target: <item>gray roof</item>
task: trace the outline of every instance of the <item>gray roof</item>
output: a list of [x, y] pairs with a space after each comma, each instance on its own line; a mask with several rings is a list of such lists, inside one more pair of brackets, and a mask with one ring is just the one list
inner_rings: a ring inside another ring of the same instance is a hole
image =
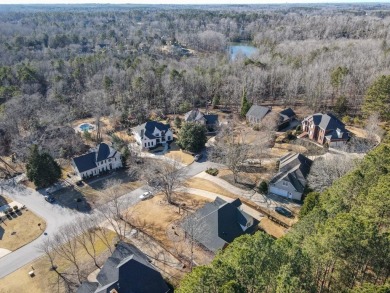
[[[149, 121], [145, 123], [140, 125], [133, 128], [133, 130], [141, 136], [142, 139], [144, 135], [150, 139], [154, 139], [155, 137], [153, 134], [153, 133], [156, 127], [158, 129], [161, 131], [167, 131], [170, 129], [170, 125], [168, 124], [164, 124], [160, 122], [154, 121]], [[143, 130], [143, 134], [142, 136], [142, 132]]]
[[[76, 293], [107, 293], [114, 289], [115, 289], [119, 292], [134, 293], [164, 293], [169, 292], [169, 288], [158, 271], [150, 263], [148, 258], [139, 250], [135, 246], [123, 242], [119, 242], [111, 257], [109, 257], [97, 276], [98, 287], [95, 287], [94, 283], [87, 282], [86, 286], [81, 285]], [[85, 291], [90, 287], [91, 291]]]
[[336, 117], [332, 114], [330, 113], [324, 114], [320, 113], [316, 113], [312, 115], [305, 118], [304, 120], [308, 120], [312, 117], [314, 125], [318, 126], [323, 129], [327, 131], [330, 130], [335, 130], [338, 128], [346, 132], [344, 123], [343, 123]]
[[97, 167], [97, 162], [110, 158], [116, 155], [116, 150], [111, 157], [110, 154], [110, 147], [105, 143], [100, 143], [96, 150], [80, 156], [78, 157], [73, 158], [74, 165], [75, 165], [79, 172], [82, 172], [93, 169]]
[[246, 117], [253, 117], [258, 119], [261, 120], [271, 111], [271, 107], [268, 107], [256, 105], [252, 105], [248, 112], [247, 111]]
[[294, 153], [290, 153], [280, 158], [279, 163], [279, 171], [270, 181], [270, 183], [275, 183], [282, 180], [290, 182], [298, 192], [303, 192], [306, 184], [306, 178], [309, 173], [312, 161], [303, 155]]
[[87, 282], [82, 282], [82, 283], [78, 289], [77, 288], [77, 293], [90, 293], [95, 292], [99, 285], [97, 282], [91, 282], [85, 281]]
[[238, 199], [230, 203], [228, 203], [222, 199], [217, 197], [214, 202], [208, 203], [194, 214], [185, 219], [182, 224], [183, 228], [201, 244], [209, 250], [215, 252], [222, 249], [236, 238], [242, 235], [254, 233], [257, 229], [258, 221], [240, 209], [241, 201]]
[[194, 109], [188, 112], [184, 115], [184, 120], [187, 122], [193, 122], [201, 120], [203, 117], [204, 119], [204, 114], [198, 109]]

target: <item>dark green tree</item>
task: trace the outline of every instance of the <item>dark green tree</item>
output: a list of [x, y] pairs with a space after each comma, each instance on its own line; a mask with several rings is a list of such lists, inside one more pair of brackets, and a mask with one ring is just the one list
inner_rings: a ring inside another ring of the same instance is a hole
[[181, 128], [182, 122], [181, 118], [177, 116], [176, 115], [174, 122], [176, 128]]
[[340, 117], [344, 116], [347, 112], [348, 108], [348, 102], [346, 98], [346, 97], [341, 95], [337, 98], [334, 109], [335, 113], [337, 113], [339, 116]]
[[205, 126], [195, 123], [184, 123], [179, 133], [179, 137], [177, 142], [180, 147], [191, 152], [198, 152], [204, 147], [207, 140], [206, 134], [207, 132]]
[[266, 181], [262, 181], [259, 185], [259, 188], [258, 188], [261, 193], [267, 193], [268, 191], [268, 185]]
[[390, 75], [383, 75], [374, 82], [368, 89], [365, 96], [363, 106], [363, 111], [366, 116], [368, 116], [373, 113], [379, 113], [381, 119], [385, 121], [390, 121]]
[[247, 98], [247, 96], [246, 89], [244, 88], [242, 96], [241, 105], [241, 109], [240, 113], [241, 117], [245, 117], [247, 113], [251, 107], [251, 102], [250, 104]]
[[299, 217], [302, 218], [315, 208], [319, 203], [320, 195], [320, 193], [316, 192], [312, 192], [308, 193], [304, 200], [304, 202], [299, 214]]
[[49, 186], [56, 182], [61, 176], [61, 168], [53, 158], [47, 153], [39, 153], [37, 145], [33, 145], [31, 149], [30, 155], [26, 166], [27, 172], [27, 178], [35, 184], [37, 188], [41, 188]]

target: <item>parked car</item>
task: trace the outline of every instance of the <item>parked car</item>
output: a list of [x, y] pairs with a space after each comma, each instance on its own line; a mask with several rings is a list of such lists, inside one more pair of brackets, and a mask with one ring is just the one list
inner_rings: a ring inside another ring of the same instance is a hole
[[52, 197], [50, 196], [45, 196], [44, 198], [47, 202], [52, 203], [56, 200]]
[[280, 214], [286, 217], [291, 218], [293, 217], [292, 211], [291, 213], [290, 211], [283, 207], [277, 206], [279, 207], [275, 207], [275, 211]]
[[146, 192], [139, 196], [139, 197], [141, 200], [145, 200], [153, 197], [153, 196], [152, 192], [148, 191]]
[[194, 157], [194, 161], [198, 161], [204, 156], [201, 154], [196, 154]]

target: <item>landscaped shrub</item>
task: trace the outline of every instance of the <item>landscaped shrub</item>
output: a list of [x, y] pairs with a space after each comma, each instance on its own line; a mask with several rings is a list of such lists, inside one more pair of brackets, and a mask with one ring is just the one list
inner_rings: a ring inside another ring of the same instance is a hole
[[19, 211], [17, 210], [19, 209], [17, 205], [15, 205], [14, 207], [13, 205], [13, 210], [15, 211]]
[[214, 176], [218, 175], [219, 171], [218, 169], [214, 168], [208, 168], [205, 172], [213, 176]]
[[267, 193], [268, 189], [268, 185], [267, 182], [263, 181], [259, 184], [258, 190], [259, 188], [259, 192], [263, 193]]
[[9, 214], [13, 213], [13, 209], [12, 208], [8, 208], [8, 213], [11, 213]]
[[256, 124], [256, 125], [253, 126], [253, 130], [256, 131], [260, 131], [260, 126]]

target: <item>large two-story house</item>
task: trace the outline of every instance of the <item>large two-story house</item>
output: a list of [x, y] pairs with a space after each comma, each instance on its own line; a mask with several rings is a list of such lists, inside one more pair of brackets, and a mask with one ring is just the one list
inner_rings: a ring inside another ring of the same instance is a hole
[[317, 113], [312, 115], [305, 118], [302, 122], [302, 129], [304, 133], [300, 136], [308, 135], [309, 139], [313, 140], [321, 144], [327, 144], [330, 146], [336, 146], [345, 144], [349, 138], [349, 132], [345, 129], [345, 125], [336, 117], [332, 114], [329, 113], [325, 114]]
[[157, 145], [166, 143], [173, 140], [173, 134], [169, 124], [164, 124], [160, 122], [154, 121], [149, 121], [132, 129], [135, 139], [140, 146], [144, 149], [148, 149], [157, 146]]
[[105, 143], [101, 143], [95, 148], [91, 149], [89, 153], [73, 158], [71, 164], [73, 167], [76, 175], [83, 179], [84, 179], [101, 174], [103, 172], [117, 169], [123, 167], [121, 156], [121, 154], [113, 148], [109, 146]]
[[269, 192], [275, 194], [291, 199], [300, 201], [305, 188], [307, 182], [306, 179], [309, 173], [312, 161], [303, 155], [301, 154], [290, 153], [279, 159], [279, 172], [270, 180], [269, 185]]

